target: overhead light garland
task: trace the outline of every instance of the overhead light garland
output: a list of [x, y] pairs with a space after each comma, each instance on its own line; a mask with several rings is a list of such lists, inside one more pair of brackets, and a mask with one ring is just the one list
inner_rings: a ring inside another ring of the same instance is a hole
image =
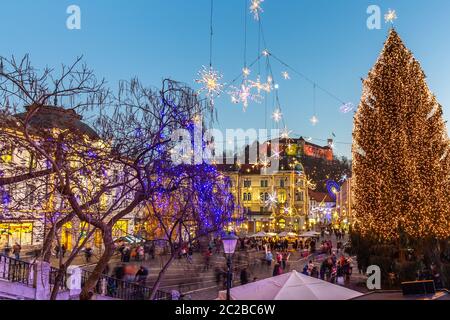
[[214, 0], [211, 0], [210, 21], [210, 42], [209, 67], [203, 66], [201, 70], [197, 73], [199, 78], [194, 81], [202, 86], [198, 91], [201, 95], [201, 93], [205, 93], [209, 101], [212, 110], [214, 107], [214, 102], [215, 98], [219, 97], [223, 90], [225, 84], [221, 83], [223, 76], [220, 72], [216, 71], [213, 67], [212, 61], [213, 51], [213, 16]]

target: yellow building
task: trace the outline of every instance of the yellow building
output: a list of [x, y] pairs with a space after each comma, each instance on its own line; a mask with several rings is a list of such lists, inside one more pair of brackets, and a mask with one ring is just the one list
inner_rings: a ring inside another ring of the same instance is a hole
[[[38, 247], [42, 245], [44, 236], [51, 227], [52, 220], [67, 213], [68, 209], [61, 208], [61, 199], [51, 191], [46, 194], [42, 190], [53, 190], [53, 176], [50, 174], [39, 178], [0, 187], [0, 246], [11, 245], [17, 242], [24, 247]], [[55, 132], [67, 130], [78, 135], [90, 143], [101, 143], [95, 131], [83, 122], [81, 117], [72, 110], [67, 110], [59, 107], [43, 106], [30, 121], [31, 131], [38, 141], [43, 139], [37, 136], [42, 132]], [[27, 150], [23, 147], [9, 143], [7, 138], [0, 142], [0, 172], [4, 177], [13, 176], [19, 172], [27, 173], [31, 170], [38, 171], [48, 168], [46, 163]], [[76, 219], [63, 225], [60, 231], [59, 240], [69, 249], [84, 238], [93, 227]], [[132, 213], [123, 219], [118, 221], [113, 231], [113, 236], [118, 238], [132, 233], [134, 228], [134, 219]], [[2, 130], [13, 133], [19, 137], [22, 133], [13, 131], [14, 125], [8, 125], [15, 119], [24, 119], [25, 113], [16, 115], [10, 119], [2, 119]], [[101, 247], [101, 234], [97, 229], [92, 240], [94, 246]], [[101, 199], [99, 208], [106, 207], [113, 195]], [[39, 184], [39, 192], [33, 192]]]
[[236, 201], [236, 207], [232, 229], [241, 234], [253, 234], [261, 231], [278, 233], [285, 231], [299, 232], [306, 229], [306, 221], [308, 212], [307, 195], [307, 180], [302, 165], [297, 163], [295, 168], [286, 170], [284, 169], [269, 175], [264, 175], [261, 165], [218, 165], [219, 170], [231, 180], [231, 189]]
[[336, 206], [337, 212], [342, 222], [344, 228], [348, 228], [348, 226], [351, 226], [354, 221], [353, 216], [353, 200], [352, 179], [350, 178], [344, 182], [336, 196]]

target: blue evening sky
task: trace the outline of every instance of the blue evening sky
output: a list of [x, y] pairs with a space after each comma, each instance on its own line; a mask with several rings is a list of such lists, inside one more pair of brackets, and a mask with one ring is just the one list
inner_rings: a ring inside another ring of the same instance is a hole
[[[6, 1], [0, 2], [0, 55], [7, 56], [29, 53], [35, 66], [57, 66], [61, 63], [70, 63], [77, 55], [83, 55], [91, 68], [114, 87], [119, 80], [137, 76], [149, 85], [159, 86], [163, 78], [170, 77], [198, 88], [194, 81], [198, 70], [209, 63], [209, 20], [210, 0], [112, 0], [28, 0]], [[446, 0], [371, 0], [264, 0], [262, 22], [268, 49], [280, 58], [343, 100], [358, 104], [361, 92], [361, 77], [365, 77], [376, 59], [386, 38], [388, 27], [383, 20], [381, 30], [368, 30], [366, 8], [372, 4], [380, 5], [383, 14], [390, 8], [395, 9], [399, 16], [396, 27], [402, 38], [421, 63], [428, 77], [429, 86], [443, 105], [446, 119], [450, 116], [450, 92], [448, 87], [450, 76], [450, 2]], [[317, 139], [327, 139], [333, 131], [338, 142], [351, 143], [352, 115], [339, 112], [340, 104], [322, 92], [317, 90], [317, 114], [320, 122], [314, 127], [309, 121], [313, 113], [312, 85], [292, 73], [289, 81], [282, 80], [280, 75], [286, 68], [272, 60], [275, 79], [280, 83], [279, 96], [287, 126], [297, 134]], [[215, 0], [214, 25], [215, 30], [213, 63], [224, 75], [224, 80], [229, 82], [238, 75], [243, 65], [244, 21], [244, 0]], [[220, 128], [263, 128], [272, 125], [273, 98], [268, 99], [266, 118], [265, 105], [252, 103], [244, 114], [240, 105], [231, 104], [227, 95], [216, 100]], [[257, 24], [248, 12], [248, 62], [254, 60], [257, 55]], [[82, 15], [81, 31], [66, 29], [67, 7], [72, 4], [80, 5]], [[336, 142], [336, 153], [350, 156], [350, 145]], [[252, 79], [257, 75], [257, 68], [252, 71]], [[312, 140], [323, 145], [321, 140]]]

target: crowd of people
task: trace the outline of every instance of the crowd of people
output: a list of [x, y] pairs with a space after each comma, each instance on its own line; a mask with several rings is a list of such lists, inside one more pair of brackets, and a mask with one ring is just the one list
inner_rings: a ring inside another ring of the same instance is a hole
[[310, 259], [309, 263], [304, 266], [302, 273], [309, 276], [322, 279], [322, 280], [343, 285], [347, 285], [350, 283], [350, 279], [352, 272], [352, 259], [343, 255], [342, 254], [339, 259], [334, 253], [322, 261], [319, 268]]

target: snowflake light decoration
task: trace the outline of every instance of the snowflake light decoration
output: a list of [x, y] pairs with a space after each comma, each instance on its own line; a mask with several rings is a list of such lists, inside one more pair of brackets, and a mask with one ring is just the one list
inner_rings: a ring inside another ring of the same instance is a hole
[[258, 76], [256, 81], [254, 81], [250, 80], [249, 83], [251, 88], [256, 88], [259, 95], [261, 92], [262, 91], [266, 91], [264, 92], [270, 93], [272, 89], [272, 84], [268, 82], [269, 83], [262, 83], [260, 77], [261, 76]]
[[268, 168], [270, 166], [270, 162], [268, 158], [267, 160], [267, 156], [265, 159], [261, 160], [260, 161], [260, 165], [264, 168]]
[[214, 99], [219, 96], [223, 91], [224, 84], [220, 82], [223, 76], [219, 72], [215, 70], [211, 67], [202, 66], [202, 69], [198, 73], [199, 79], [195, 80], [198, 83], [202, 85], [202, 88], [197, 92], [202, 93], [206, 93], [206, 95], [209, 99], [212, 105], [214, 104]]
[[282, 118], [282, 114], [280, 109], [277, 109], [273, 112], [272, 117], [273, 118], [275, 122], [279, 122]]
[[264, 12], [261, 6], [261, 3], [265, 1], [263, 0], [251, 0], [250, 11], [254, 16], [255, 20], [259, 20], [260, 18], [260, 14]]
[[268, 195], [268, 199], [265, 202], [265, 206], [271, 209], [275, 208], [278, 203], [278, 200], [276, 192], [275, 192]]
[[289, 74], [287, 71], [283, 71], [285, 72], [282, 72], [282, 75], [285, 80], [289, 80], [290, 79], [290, 75]]
[[249, 68], [245, 67], [242, 69], [242, 73], [244, 77], [245, 78], [246, 78], [250, 75], [251, 71]]
[[313, 126], [317, 125], [317, 124], [319, 121], [317, 117], [316, 116], [315, 114], [310, 120], [310, 121]]
[[290, 133], [291, 135], [292, 131], [289, 131], [288, 128], [285, 127], [281, 133], [281, 138], [284, 139], [289, 139], [290, 137]]
[[255, 103], [260, 103], [262, 98], [261, 95], [252, 93], [251, 90], [252, 87], [247, 84], [247, 81], [244, 81], [239, 88], [234, 87], [230, 87], [231, 89], [228, 93], [230, 94], [232, 103], [238, 104], [241, 103], [243, 104], [244, 111], [246, 110], [248, 106], [250, 101], [257, 102]]
[[384, 18], [386, 23], [389, 23], [393, 24], [394, 21], [398, 18], [395, 10], [389, 9], [387, 13], [385, 14]]

